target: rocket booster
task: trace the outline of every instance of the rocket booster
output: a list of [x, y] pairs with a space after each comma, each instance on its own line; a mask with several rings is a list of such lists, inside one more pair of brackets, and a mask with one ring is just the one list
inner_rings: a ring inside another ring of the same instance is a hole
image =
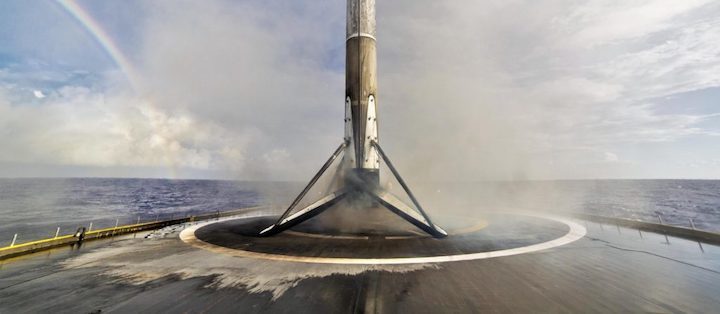
[[347, 144], [345, 158], [350, 168], [357, 172], [363, 179], [375, 182], [379, 181], [379, 155], [371, 142], [378, 142], [377, 109], [377, 74], [376, 39], [375, 0], [347, 0], [346, 67], [345, 133], [345, 140]]
[[[282, 232], [319, 214], [341, 201], [349, 201], [353, 208], [364, 205], [368, 208], [384, 207], [424, 231], [435, 237], [440, 238], [447, 236], [447, 232], [434, 225], [378, 143], [377, 100], [377, 76], [375, 0], [347, 0], [346, 66], [345, 134], [344, 141], [335, 151], [283, 214], [278, 219], [276, 223], [261, 231], [259, 235], [268, 236]], [[339, 189], [297, 211], [297, 207], [340, 155], [344, 155], [340, 169], [346, 169], [343, 182], [337, 182]], [[412, 205], [408, 205], [380, 186], [380, 158], [412, 201]]]

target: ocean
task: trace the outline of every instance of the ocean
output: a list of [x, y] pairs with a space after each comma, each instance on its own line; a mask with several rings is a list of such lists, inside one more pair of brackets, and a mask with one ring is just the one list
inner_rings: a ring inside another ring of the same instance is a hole
[[36, 239], [52, 237], [60, 226], [61, 234], [73, 233], [79, 226], [88, 227], [92, 221], [94, 229], [113, 227], [117, 221], [120, 225], [134, 223], [138, 221], [151, 221], [195, 214], [226, 210], [258, 205], [261, 201], [258, 192], [258, 184], [243, 182], [194, 180], [118, 179], [91, 178], [71, 179], [0, 179], [0, 246], [10, 243], [14, 234], [18, 233], [18, 243]]
[[[72, 233], [79, 226], [88, 226], [92, 221], [94, 229], [132, 223], [228, 210], [252, 206], [272, 204], [279, 209], [287, 205], [302, 187], [304, 183], [191, 180], [84, 178], [54, 179], [34, 179], [0, 179], [0, 246], [9, 245], [14, 234], [18, 234], [18, 243], [54, 236], [59, 226], [62, 234]], [[530, 210], [553, 210], [563, 212], [578, 212], [656, 222], [662, 219], [664, 223], [689, 227], [691, 218], [698, 229], [720, 232], [720, 181], [708, 180], [584, 180], [580, 181], [551, 181], [497, 182], [424, 184], [417, 194], [420, 200], [432, 198], [437, 202], [429, 202], [431, 210], [444, 204], [451, 206], [470, 206], [484, 209], [507, 208]], [[461, 199], [465, 202], [436, 201], [449, 198]], [[426, 193], [438, 193], [431, 196]]]

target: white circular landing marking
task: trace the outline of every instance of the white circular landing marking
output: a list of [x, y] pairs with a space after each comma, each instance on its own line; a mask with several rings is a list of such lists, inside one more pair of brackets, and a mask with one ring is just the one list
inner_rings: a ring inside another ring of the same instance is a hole
[[195, 231], [204, 226], [219, 222], [215, 221], [200, 224], [184, 229], [180, 234], [180, 239], [184, 242], [196, 247], [217, 253], [239, 257], [254, 258], [279, 261], [325, 264], [378, 265], [388, 265], [453, 262], [475, 260], [516, 255], [540, 251], [557, 247], [571, 243], [584, 237], [587, 232], [585, 227], [571, 220], [562, 217], [528, 214], [523, 215], [548, 219], [566, 224], [570, 229], [568, 233], [561, 237], [550, 241], [523, 247], [495, 251], [463, 254], [422, 257], [392, 258], [352, 258], [330, 257], [316, 257], [296, 256], [254, 252], [228, 248], [205, 242], [195, 237]]

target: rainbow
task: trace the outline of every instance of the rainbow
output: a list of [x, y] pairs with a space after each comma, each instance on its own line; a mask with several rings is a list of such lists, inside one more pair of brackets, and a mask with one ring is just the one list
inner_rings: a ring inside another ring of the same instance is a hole
[[137, 72], [132, 64], [114, 41], [100, 25], [82, 6], [78, 4], [76, 0], [56, 0], [58, 4], [81, 24], [107, 53], [124, 74], [130, 84], [136, 92], [138, 91], [139, 81]]
[[[146, 95], [141, 95], [139, 75], [135, 68], [113, 39], [89, 13], [89, 12], [74, 0], [55, 0], [59, 5], [77, 21], [82, 25], [87, 32], [91, 35], [110, 57], [127, 79], [137, 96], [142, 97], [143, 103], [147, 107], [154, 108], [153, 102], [148, 99]], [[177, 177], [176, 168], [170, 161], [167, 166], [170, 170], [170, 177], [173, 178]]]

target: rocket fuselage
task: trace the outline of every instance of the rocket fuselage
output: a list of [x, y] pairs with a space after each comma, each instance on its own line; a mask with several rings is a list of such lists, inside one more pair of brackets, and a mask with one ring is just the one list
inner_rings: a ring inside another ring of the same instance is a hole
[[[377, 74], [375, 0], [347, 0], [346, 75], [345, 128], [344, 143], [340, 145], [288, 208], [278, 219], [276, 223], [260, 232], [260, 235], [267, 236], [279, 233], [319, 214], [342, 201], [350, 209], [364, 209], [364, 216], [371, 217], [382, 206], [424, 231], [438, 238], [448, 236], [445, 231], [434, 225], [378, 143], [377, 100]], [[340, 188], [296, 212], [297, 207], [340, 155], [344, 157], [330, 187]], [[413, 205], [408, 205], [380, 186], [380, 158], [411, 200]]]
[[375, 0], [348, 0], [347, 5], [346, 69], [346, 93], [345, 138], [348, 144], [345, 156], [351, 168], [363, 178], [375, 182], [379, 181], [379, 155], [371, 143], [378, 140], [377, 115], [377, 74]]

